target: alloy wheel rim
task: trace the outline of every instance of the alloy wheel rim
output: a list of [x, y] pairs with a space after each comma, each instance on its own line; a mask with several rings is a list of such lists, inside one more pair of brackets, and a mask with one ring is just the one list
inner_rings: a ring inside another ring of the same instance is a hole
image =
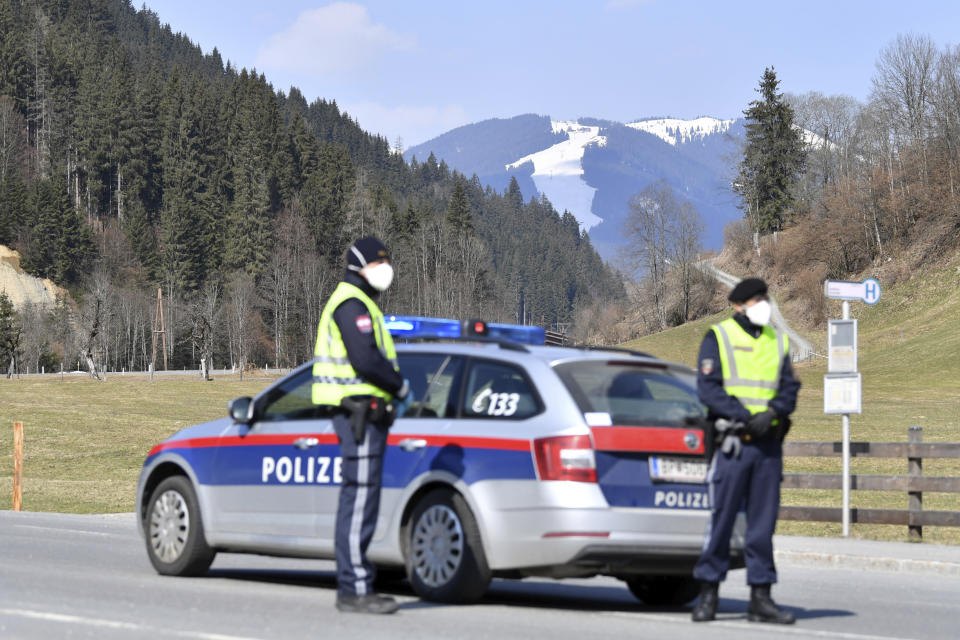
[[413, 567], [420, 580], [429, 587], [437, 587], [447, 584], [454, 576], [462, 563], [464, 547], [464, 536], [460, 521], [454, 510], [444, 505], [433, 505], [422, 514], [415, 524], [412, 534], [412, 555]]
[[175, 562], [181, 555], [185, 547], [190, 531], [190, 519], [186, 501], [180, 493], [174, 490], [167, 490], [156, 499], [152, 507], [150, 517], [149, 532], [153, 553], [161, 561], [165, 563]]

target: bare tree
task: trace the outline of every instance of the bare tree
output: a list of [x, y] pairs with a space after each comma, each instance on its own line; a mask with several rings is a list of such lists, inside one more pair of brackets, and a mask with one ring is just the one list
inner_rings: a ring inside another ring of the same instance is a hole
[[658, 329], [666, 328], [667, 321], [666, 297], [667, 297], [666, 275], [672, 247], [674, 222], [679, 215], [680, 207], [671, 188], [666, 182], [662, 180], [650, 185], [629, 200], [630, 211], [625, 222], [625, 231], [629, 239], [629, 249], [634, 262], [634, 267], [644, 272], [649, 282], [655, 317]]
[[932, 40], [927, 36], [900, 34], [894, 42], [882, 51], [876, 64], [876, 73], [873, 78], [872, 99], [882, 107], [895, 127], [895, 133], [908, 136], [915, 145], [921, 143], [929, 126], [935, 83], [937, 52]]
[[231, 359], [238, 365], [241, 377], [251, 350], [252, 340], [251, 330], [253, 323], [253, 316], [255, 311], [256, 295], [255, 285], [253, 277], [241, 271], [237, 271], [229, 276], [226, 288], [227, 292], [227, 326], [229, 339]]
[[22, 336], [21, 340], [22, 352], [21, 363], [26, 366], [28, 372], [32, 371], [39, 372], [42, 358], [49, 350], [48, 337], [50, 333], [50, 312], [39, 304], [28, 302], [19, 311], [19, 324], [22, 329]]
[[824, 189], [837, 182], [840, 177], [852, 170], [854, 161], [860, 154], [858, 147], [858, 119], [864, 106], [852, 97], [842, 95], [828, 96], [818, 92], [810, 92], [802, 95], [789, 95], [788, 99], [796, 115], [795, 124], [805, 132], [804, 139], [808, 148], [808, 160], [801, 187], [805, 199], [815, 202], [822, 200]]
[[192, 333], [192, 342], [199, 355], [201, 377], [205, 380], [209, 380], [216, 332], [216, 328], [219, 324], [221, 288], [219, 282], [211, 278], [206, 282], [197, 296], [193, 306], [192, 319], [193, 328]]
[[680, 305], [678, 310], [681, 317], [679, 322], [686, 322], [690, 317], [694, 283], [697, 277], [696, 262], [702, 247], [700, 240], [703, 229], [703, 224], [699, 213], [694, 206], [687, 202], [683, 202], [680, 206], [677, 218], [674, 225], [672, 255], [672, 261], [679, 283], [678, 289], [681, 296]]
[[948, 164], [948, 177], [950, 194], [955, 195], [958, 188], [958, 163], [960, 163], [960, 45], [951, 50], [948, 48], [940, 55], [937, 67], [937, 89], [934, 98], [934, 114], [937, 130], [942, 138]]
[[89, 375], [93, 378], [100, 380], [95, 357], [99, 355], [103, 361], [103, 353], [98, 343], [98, 339], [105, 323], [112, 312], [109, 305], [111, 283], [109, 277], [103, 269], [96, 269], [90, 278], [86, 296], [81, 307], [80, 326], [82, 338], [81, 355], [87, 366]]

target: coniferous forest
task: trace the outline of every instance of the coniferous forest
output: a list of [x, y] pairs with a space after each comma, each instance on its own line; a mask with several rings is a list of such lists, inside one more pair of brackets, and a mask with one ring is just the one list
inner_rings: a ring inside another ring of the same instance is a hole
[[52, 309], [21, 308], [15, 320], [19, 337], [5, 360], [17, 370], [72, 368], [77, 360], [96, 370], [143, 370], [151, 362], [158, 287], [163, 290], [166, 354], [169, 368], [265, 364], [289, 367], [310, 358], [322, 304], [342, 274], [345, 248], [357, 237], [376, 234], [389, 244], [397, 277], [380, 304], [386, 312], [557, 325], [625, 296], [621, 279], [604, 264], [570, 213], [558, 214], [546, 199], [524, 201], [515, 180], [502, 194], [430, 157], [406, 162], [384, 137], [369, 135], [330, 96], [309, 101], [298, 89], [278, 90], [256, 70], [236, 69], [214, 49], [208, 55], [148, 9], [136, 10], [128, 0], [0, 0], [0, 242], [19, 251], [26, 272], [51, 279], [71, 292]]

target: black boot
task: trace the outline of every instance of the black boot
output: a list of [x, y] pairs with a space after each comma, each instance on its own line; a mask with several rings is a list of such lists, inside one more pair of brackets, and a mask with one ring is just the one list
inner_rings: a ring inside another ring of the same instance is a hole
[[691, 619], [695, 622], [711, 621], [715, 619], [718, 603], [718, 591], [719, 583], [703, 581], [701, 584], [701, 588], [697, 604], [693, 610]]
[[752, 622], [761, 622], [781, 624], [793, 624], [796, 619], [793, 613], [780, 609], [771, 598], [770, 593], [771, 584], [762, 584], [760, 585], [751, 585], [751, 597], [748, 612], [748, 619]]
[[336, 608], [342, 612], [376, 614], [392, 614], [397, 610], [398, 606], [397, 602], [391, 597], [380, 596], [376, 594], [369, 594], [362, 596], [338, 593], [336, 601]]

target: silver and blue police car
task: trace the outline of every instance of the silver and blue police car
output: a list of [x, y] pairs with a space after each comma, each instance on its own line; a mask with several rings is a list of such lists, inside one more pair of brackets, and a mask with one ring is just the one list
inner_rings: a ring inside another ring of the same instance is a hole
[[[417, 403], [391, 427], [384, 462], [380, 516], [368, 555], [386, 573], [404, 572], [416, 594], [430, 600], [467, 602], [482, 598], [492, 578], [614, 576], [625, 581], [634, 596], [651, 605], [680, 605], [698, 593], [692, 574], [709, 518], [703, 409], [696, 396], [694, 372], [687, 367], [623, 350], [544, 346], [542, 328], [489, 324], [475, 327], [488, 338], [399, 343], [397, 349], [401, 372], [411, 383]], [[329, 416], [311, 402], [312, 368], [307, 362], [252, 398], [239, 398], [229, 403], [228, 417], [184, 429], [150, 450], [139, 479], [136, 501], [139, 524], [151, 563], [161, 575], [197, 575], [206, 572], [218, 552], [334, 559], [334, 525], [343, 463]], [[388, 315], [388, 328], [397, 339], [460, 336], [460, 322]], [[743, 518], [732, 540], [734, 566], [742, 566]]]

